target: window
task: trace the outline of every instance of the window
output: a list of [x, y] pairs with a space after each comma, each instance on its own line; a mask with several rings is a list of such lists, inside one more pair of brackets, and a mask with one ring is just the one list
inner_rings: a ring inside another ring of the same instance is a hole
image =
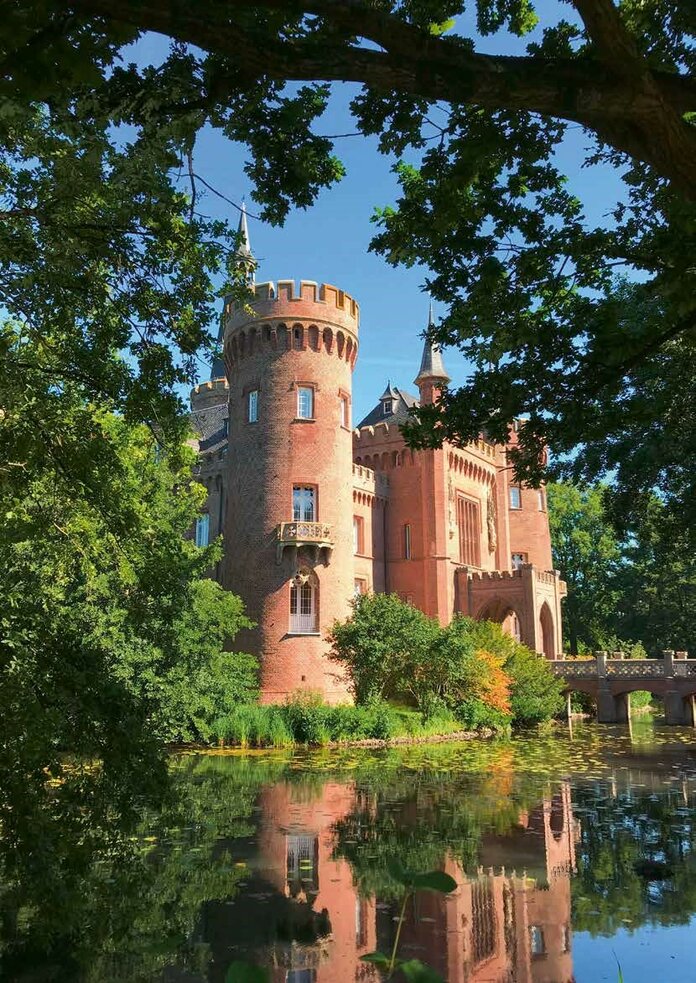
[[289, 634], [312, 634], [317, 632], [318, 617], [317, 592], [313, 584], [309, 582], [299, 584], [292, 582], [290, 593], [290, 617]]
[[308, 386], [299, 386], [297, 390], [297, 418], [302, 419], [313, 419], [314, 415], [314, 391], [312, 387]]
[[354, 578], [354, 597], [357, 598], [367, 593], [367, 581], [363, 578]]
[[513, 612], [511, 615], [511, 634], [513, 638], [516, 642], [521, 643], [522, 639], [521, 627], [519, 619], [516, 613]]
[[523, 564], [527, 563], [527, 554], [520, 552], [513, 552], [511, 559], [511, 565], [513, 570], [519, 570]]
[[472, 883], [472, 955], [475, 966], [488, 959], [494, 954], [496, 945], [496, 913], [491, 882], [487, 879], [481, 879]]
[[302, 892], [307, 893], [319, 891], [318, 837], [312, 835], [304, 834], [288, 834], [286, 838], [286, 878], [291, 897], [295, 897]]
[[403, 532], [404, 540], [403, 544], [404, 554], [404, 559], [411, 560], [411, 528], [410, 524], [405, 524]]
[[195, 535], [195, 542], [197, 547], [206, 547], [209, 543], [209, 515], [206, 513], [196, 520]]
[[538, 499], [538, 511], [545, 511], [545, 495], [543, 489], [539, 489], [537, 493]]
[[383, 415], [389, 415], [392, 413], [392, 409], [393, 403], [392, 399], [385, 399], [383, 402]]
[[545, 954], [546, 950], [543, 930], [540, 926], [534, 925], [529, 926], [530, 944], [531, 956], [537, 956]]
[[224, 436], [228, 436], [229, 432], [229, 420], [230, 419], [226, 418], [223, 421], [223, 434]]
[[566, 953], [570, 951], [570, 929], [568, 925], [564, 925], [562, 929], [562, 952]]
[[367, 945], [368, 940], [367, 931], [367, 905], [365, 900], [356, 896], [355, 909], [355, 927], [356, 947], [361, 948]]
[[350, 427], [350, 419], [349, 402], [347, 396], [340, 396], [340, 426], [349, 429]]
[[364, 521], [362, 517], [354, 516], [353, 519], [353, 551], [356, 555], [364, 553]]
[[521, 487], [513, 485], [509, 489], [510, 509], [521, 509]]
[[291, 969], [287, 970], [285, 979], [286, 983], [316, 983], [316, 970], [313, 968], [303, 968], [299, 969]]
[[458, 500], [458, 516], [460, 563], [470, 566], [480, 566], [481, 529], [480, 508], [479, 503], [459, 495]]
[[316, 521], [316, 489], [312, 486], [293, 486], [293, 521], [312, 522]]
[[254, 423], [258, 421], [258, 390], [253, 390], [248, 393], [248, 409], [247, 418], [249, 423]]

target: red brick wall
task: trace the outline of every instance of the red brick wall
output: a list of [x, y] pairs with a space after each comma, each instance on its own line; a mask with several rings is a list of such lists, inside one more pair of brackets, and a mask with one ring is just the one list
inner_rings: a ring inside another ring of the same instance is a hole
[[[246, 311], [229, 310], [225, 334], [225, 356], [230, 387], [230, 412], [228, 470], [227, 586], [240, 595], [257, 627], [235, 643], [257, 654], [261, 662], [262, 700], [276, 702], [299, 689], [319, 690], [329, 701], [347, 697], [338, 668], [327, 660], [326, 634], [335, 619], [347, 617], [353, 592], [351, 454], [351, 430], [340, 425], [340, 393], [351, 393], [351, 376], [357, 353], [358, 312], [356, 303], [332, 287], [322, 287], [325, 302], [315, 284], [302, 283], [300, 299], [294, 298], [287, 281], [279, 284], [279, 298], [261, 300], [254, 306], [258, 317], [251, 319]], [[331, 524], [334, 547], [328, 567], [311, 550], [285, 549], [280, 565], [276, 562], [277, 524], [292, 521], [292, 485], [315, 484], [318, 496], [316, 521]], [[312, 568], [319, 582], [319, 635], [289, 635], [290, 583], [299, 565]], [[314, 421], [296, 420], [297, 384], [314, 385]], [[259, 388], [259, 422], [247, 423], [247, 394], [251, 388]], [[267, 284], [256, 289], [262, 295]]]

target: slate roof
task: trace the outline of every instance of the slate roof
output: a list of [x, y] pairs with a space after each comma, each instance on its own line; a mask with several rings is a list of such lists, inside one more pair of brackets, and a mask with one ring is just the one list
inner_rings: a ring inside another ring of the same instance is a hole
[[419, 401], [417, 397], [397, 387], [390, 387], [394, 392], [392, 408], [392, 413], [385, 416], [381, 400], [376, 405], [364, 418], [358, 425], [358, 429], [370, 426], [374, 426], [379, 423], [399, 424], [407, 422], [411, 418], [410, 409], [419, 405]]
[[199, 443], [199, 452], [204, 454], [215, 453], [227, 445], [228, 437], [225, 431], [225, 422], [228, 418], [228, 405], [224, 403], [195, 410], [191, 415], [191, 423], [194, 430], [198, 435]]

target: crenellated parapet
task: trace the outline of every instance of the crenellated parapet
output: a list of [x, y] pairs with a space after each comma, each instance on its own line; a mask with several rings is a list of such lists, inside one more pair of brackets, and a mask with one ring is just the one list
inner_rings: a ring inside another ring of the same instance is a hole
[[261, 350], [289, 351], [293, 350], [322, 352], [335, 355], [353, 367], [357, 358], [359, 321], [359, 305], [349, 294], [330, 284], [301, 280], [298, 289], [294, 280], [280, 280], [258, 284], [254, 288], [254, 298], [248, 305], [228, 300], [225, 306], [225, 354], [229, 370], [242, 359]]
[[386, 474], [380, 473], [362, 465], [354, 463], [352, 467], [353, 481], [353, 501], [368, 504], [373, 504], [379, 500], [385, 500], [389, 494], [389, 480]]
[[190, 403], [193, 411], [198, 410], [227, 401], [229, 392], [229, 386], [226, 378], [219, 378], [196, 385], [190, 392]]

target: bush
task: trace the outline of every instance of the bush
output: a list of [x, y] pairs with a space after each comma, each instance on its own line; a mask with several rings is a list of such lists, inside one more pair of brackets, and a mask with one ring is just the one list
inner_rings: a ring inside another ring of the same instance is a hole
[[282, 709], [285, 722], [296, 743], [322, 745], [327, 744], [331, 739], [329, 724], [332, 708], [322, 702], [318, 695], [309, 692], [299, 694], [287, 703]]
[[562, 711], [563, 705], [563, 684], [554, 674], [548, 660], [506, 634], [500, 625], [492, 622], [463, 619], [469, 623], [469, 628], [476, 645], [494, 654], [502, 660], [503, 669], [510, 678], [510, 706], [513, 723], [528, 725], [550, 719]]
[[335, 622], [330, 637], [333, 659], [340, 662], [348, 671], [356, 703], [363, 704], [382, 699], [402, 700], [407, 698], [421, 705], [423, 685], [428, 689], [429, 661], [430, 650], [439, 630], [438, 625], [418, 609], [401, 601], [396, 594], [361, 595], [353, 601], [353, 615], [344, 622]]
[[230, 744], [243, 747], [289, 747], [294, 743], [293, 736], [286, 724], [281, 706], [241, 705], [234, 708], [227, 714], [220, 718], [212, 725], [211, 734], [215, 739]]

